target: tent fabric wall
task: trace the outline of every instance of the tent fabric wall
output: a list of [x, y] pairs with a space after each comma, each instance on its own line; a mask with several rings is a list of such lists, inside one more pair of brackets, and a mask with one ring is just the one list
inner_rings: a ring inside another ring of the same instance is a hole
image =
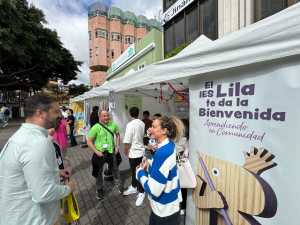
[[[137, 97], [141, 97], [142, 101], [139, 118], [142, 119], [142, 112], [146, 110], [150, 111], [150, 116], [152, 116], [156, 113], [160, 113], [163, 115], [172, 115], [176, 114], [173, 102], [171, 100], [168, 104], [164, 103], [159, 103], [159, 100], [149, 96], [142, 95], [141, 93], [131, 92], [122, 92], [116, 94], [115, 99], [115, 107], [111, 111], [111, 115], [114, 121], [119, 125], [120, 131], [121, 140], [123, 140], [125, 133], [126, 124], [130, 121], [129, 108], [126, 108], [126, 96]], [[122, 143], [120, 147], [123, 160], [122, 164], [120, 166], [120, 170], [124, 170], [129, 169], [129, 164], [126, 158], [123, 154], [124, 147]]]

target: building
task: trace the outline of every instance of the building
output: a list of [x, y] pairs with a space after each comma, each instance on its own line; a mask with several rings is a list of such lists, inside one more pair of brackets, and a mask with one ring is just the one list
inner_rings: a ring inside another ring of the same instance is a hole
[[133, 44], [126, 49], [120, 57], [115, 60], [112, 64], [111, 68], [107, 71], [108, 73], [107, 80], [109, 80], [117, 78], [132, 72], [137, 71], [142, 69], [146, 66], [155, 62], [159, 61], [163, 59], [163, 35], [161, 30], [156, 29], [152, 29], [144, 38]]
[[269, 16], [299, 1], [296, 0], [216, 0], [163, 0], [163, 13], [162, 18], [164, 30], [164, 45], [165, 57], [167, 58], [174, 55], [202, 34], [203, 34], [213, 40], [217, 39], [231, 32], [235, 31]]
[[124, 12], [120, 9], [116, 7], [108, 7], [105, 3], [97, 2], [89, 7], [88, 15], [89, 19], [88, 21], [89, 37], [89, 56], [90, 60], [89, 64], [91, 72], [90, 73], [90, 84], [93, 86], [101, 85], [106, 79], [106, 71], [111, 65], [113, 61], [117, 58], [126, 50], [128, 46], [143, 38], [153, 27], [160, 28], [160, 24], [155, 20], [149, 20], [144, 16], [141, 15], [137, 16], [133, 13], [128, 11]]

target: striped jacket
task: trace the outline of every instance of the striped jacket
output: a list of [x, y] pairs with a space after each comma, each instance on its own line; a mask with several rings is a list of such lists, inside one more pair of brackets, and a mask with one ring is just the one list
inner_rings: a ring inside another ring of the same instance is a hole
[[136, 171], [137, 178], [143, 186], [144, 190], [148, 195], [151, 207], [153, 212], [158, 216], [162, 217], [166, 217], [171, 215], [179, 211], [179, 204], [182, 200], [179, 182], [179, 180], [176, 162], [176, 153], [175, 144], [167, 139], [160, 144], [153, 157], [149, 162], [149, 166], [148, 171], [145, 171], [141, 168]]

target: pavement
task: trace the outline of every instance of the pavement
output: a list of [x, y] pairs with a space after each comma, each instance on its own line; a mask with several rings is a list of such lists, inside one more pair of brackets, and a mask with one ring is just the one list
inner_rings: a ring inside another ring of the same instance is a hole
[[[113, 187], [112, 182], [105, 182], [105, 186], [106, 198], [100, 202], [96, 199], [95, 179], [91, 175], [91, 165], [90, 161], [92, 153], [88, 148], [82, 148], [79, 146], [74, 146], [76, 147], [69, 148], [66, 156], [70, 161], [72, 168], [72, 173], [77, 185], [77, 189], [75, 193], [77, 197], [80, 213], [80, 217], [79, 224], [84, 225], [147, 225], [149, 222], [149, 218], [151, 210], [149, 204], [148, 199], [145, 199], [143, 205], [139, 207], [135, 206], [136, 195], [125, 196], [121, 195], [117, 189]], [[8, 125], [4, 128], [0, 128], [0, 150], [4, 146], [9, 137], [18, 129], [22, 121], [10, 121]], [[122, 185], [125, 190], [130, 184], [130, 178], [128, 170], [121, 173]], [[181, 218], [181, 224], [183, 224], [183, 218]]]

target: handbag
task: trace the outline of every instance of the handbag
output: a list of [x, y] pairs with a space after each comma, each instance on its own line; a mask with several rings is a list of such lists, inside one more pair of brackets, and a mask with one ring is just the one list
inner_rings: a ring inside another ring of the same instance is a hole
[[181, 189], [182, 188], [195, 188], [197, 184], [196, 178], [190, 163], [188, 158], [186, 157], [177, 155], [177, 164], [179, 176], [179, 181]]
[[63, 212], [63, 216], [67, 224], [71, 224], [71, 223], [79, 220], [80, 214], [78, 206], [77, 200], [74, 195], [75, 194], [71, 193], [69, 195], [61, 200], [61, 207]]

